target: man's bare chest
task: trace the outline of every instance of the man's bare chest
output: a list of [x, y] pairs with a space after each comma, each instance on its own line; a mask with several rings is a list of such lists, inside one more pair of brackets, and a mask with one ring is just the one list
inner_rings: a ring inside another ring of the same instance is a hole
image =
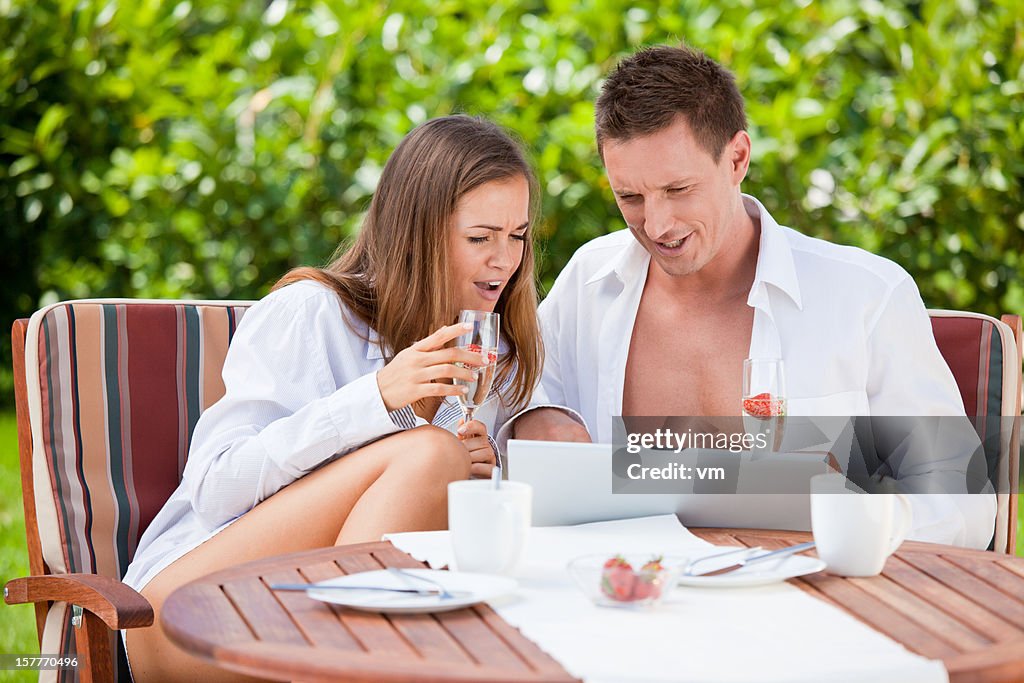
[[708, 311], [673, 309], [656, 300], [641, 302], [631, 337], [626, 368], [622, 407], [624, 415], [709, 416], [739, 415], [741, 410], [742, 366], [749, 351], [754, 311], [742, 302], [728, 310]]

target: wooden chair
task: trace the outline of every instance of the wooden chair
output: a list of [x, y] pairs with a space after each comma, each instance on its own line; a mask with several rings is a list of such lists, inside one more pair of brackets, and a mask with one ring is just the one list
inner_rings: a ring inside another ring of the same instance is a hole
[[1003, 315], [1001, 321], [986, 315], [964, 311], [930, 310], [929, 314], [936, 342], [952, 372], [960, 390], [967, 414], [973, 418], [984, 446], [990, 478], [997, 486], [997, 517], [992, 549], [998, 552], [1014, 554], [1016, 541], [1020, 446], [1020, 422], [1022, 398], [1022, 321], [1018, 315]]
[[[250, 302], [89, 300], [57, 303], [15, 323], [12, 329], [19, 452], [31, 576], [8, 581], [3, 592], [8, 604], [34, 603], [41, 653], [77, 654], [80, 681], [131, 681], [117, 630], [152, 625], [154, 610], [140, 594], [120, 581], [148, 524], [180, 482], [193, 428], [201, 412], [224, 394], [220, 372], [231, 336]], [[41, 680], [74, 681], [74, 669], [42, 672]]]

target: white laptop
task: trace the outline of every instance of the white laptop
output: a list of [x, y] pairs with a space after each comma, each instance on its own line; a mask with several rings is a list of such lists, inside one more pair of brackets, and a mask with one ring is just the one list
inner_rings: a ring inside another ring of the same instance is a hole
[[745, 493], [742, 477], [737, 493], [718, 493], [692, 492], [714, 490], [715, 482], [679, 482], [678, 493], [612, 493], [613, 445], [538, 441], [510, 440], [507, 447], [507, 476], [509, 480], [529, 483], [533, 489], [533, 526], [568, 525], [662, 514], [677, 513], [684, 525], [696, 527], [744, 527], [770, 529], [810, 530], [809, 487], [802, 487], [798, 482], [829, 470], [824, 454], [792, 453], [771, 454], [772, 467], [759, 467], [757, 457], [748, 453], [731, 453], [727, 451], [701, 451], [698, 456], [703, 464], [743, 462], [743, 478], [758, 478], [757, 492], [768, 490], [763, 481], [764, 476], [785, 477], [785, 486], [779, 488], [793, 493]]

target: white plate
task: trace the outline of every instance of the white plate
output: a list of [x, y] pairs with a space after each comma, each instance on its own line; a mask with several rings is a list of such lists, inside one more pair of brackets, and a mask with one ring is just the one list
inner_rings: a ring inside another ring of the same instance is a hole
[[[516, 581], [506, 577], [465, 572], [424, 569], [408, 569], [403, 572], [429, 579], [441, 585], [447, 590], [455, 593], [458, 597], [443, 599], [436, 595], [422, 595], [376, 591], [317, 589], [313, 587], [306, 592], [309, 597], [359, 610], [389, 613], [424, 613], [454, 610], [501, 596], [514, 591], [517, 586]], [[385, 570], [378, 570], [347, 575], [316, 583], [312, 586], [331, 585], [346, 585], [397, 588], [430, 588], [429, 584], [411, 578], [407, 580]]]
[[724, 574], [713, 576], [681, 576], [678, 580], [678, 585], [696, 587], [736, 587], [757, 586], [780, 582], [792, 578], [818, 572], [826, 567], [826, 563], [819, 559], [807, 556], [796, 555], [778, 560], [768, 560]]

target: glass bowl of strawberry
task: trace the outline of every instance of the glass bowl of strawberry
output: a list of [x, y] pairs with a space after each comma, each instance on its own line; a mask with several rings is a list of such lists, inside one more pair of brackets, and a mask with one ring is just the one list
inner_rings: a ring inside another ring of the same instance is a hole
[[613, 555], [587, 555], [572, 560], [568, 566], [570, 574], [583, 592], [597, 605], [620, 607], [646, 607], [655, 605], [662, 601], [675, 585], [680, 574], [689, 560], [685, 557], [674, 556], [668, 557], [657, 554], [628, 553]]

